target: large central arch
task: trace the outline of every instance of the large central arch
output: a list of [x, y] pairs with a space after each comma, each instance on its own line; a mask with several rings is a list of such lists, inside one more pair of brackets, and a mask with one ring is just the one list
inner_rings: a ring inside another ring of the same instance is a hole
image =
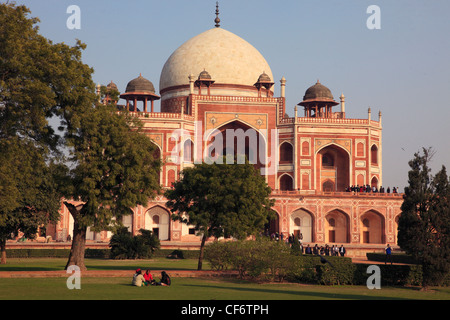
[[233, 158], [238, 163], [244, 163], [244, 157], [259, 170], [265, 166], [267, 155], [267, 145], [265, 137], [258, 130], [239, 120], [233, 120], [215, 129], [206, 139], [206, 158], [216, 161], [221, 156], [227, 156], [227, 163], [233, 162]]

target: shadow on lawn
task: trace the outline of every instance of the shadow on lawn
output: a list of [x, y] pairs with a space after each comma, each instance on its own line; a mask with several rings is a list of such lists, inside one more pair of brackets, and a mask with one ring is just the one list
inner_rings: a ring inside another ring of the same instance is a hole
[[[295, 296], [299, 299], [305, 299], [309, 298], [316, 299], [325, 299], [329, 300], [333, 299], [340, 300], [410, 300], [409, 298], [376, 296], [372, 295], [368, 291], [368, 295], [360, 294], [332, 293], [330, 292], [314, 291], [315, 289], [311, 288], [311, 291], [307, 290], [282, 290], [262, 288], [235, 287], [223, 286], [210, 285], [192, 284], [183, 284], [182, 286], [199, 288], [212, 289], [231, 290], [243, 292], [259, 293], [268, 294], [279, 295], [281, 301], [283, 299], [283, 295], [290, 295]], [[402, 288], [408, 290], [412, 290], [417, 291], [417, 289], [413, 288]], [[323, 290], [326, 290], [327, 287], [323, 286]], [[270, 299], [274, 299], [272, 295]]]

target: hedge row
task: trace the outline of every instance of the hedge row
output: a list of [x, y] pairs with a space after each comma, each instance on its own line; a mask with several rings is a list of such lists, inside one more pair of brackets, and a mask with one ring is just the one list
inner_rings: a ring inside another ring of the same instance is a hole
[[[69, 258], [70, 249], [7, 249], [6, 252], [8, 258]], [[155, 251], [153, 257], [183, 258], [186, 259], [198, 259], [199, 254], [199, 250], [180, 250], [164, 249], [160, 249]], [[110, 259], [110, 249], [93, 249], [87, 248], [85, 252], [85, 258]]]
[[[216, 242], [206, 248], [206, 258], [214, 269], [220, 270], [229, 269], [238, 270], [241, 278], [252, 278], [258, 280], [272, 280], [329, 285], [366, 285], [373, 274], [369, 269], [370, 264], [354, 264], [350, 258], [329, 256], [322, 257], [314, 255], [305, 255], [294, 251], [288, 245], [274, 241], [257, 240], [259, 241], [242, 241]], [[404, 286], [409, 285], [420, 286], [422, 282], [422, 269], [420, 265], [398, 265], [384, 264], [384, 259], [382, 264], [378, 264], [380, 272], [380, 281], [382, 286]], [[444, 285], [450, 285], [450, 275], [449, 275]]]
[[[414, 260], [412, 256], [402, 253], [392, 253], [391, 258], [392, 262], [396, 263], [409, 264], [419, 264]], [[386, 260], [386, 254], [384, 253], [366, 253], [366, 256], [369, 261], [375, 261], [384, 263]]]
[[[6, 252], [7, 258], [68, 258], [70, 253], [70, 249], [7, 249]], [[110, 250], [108, 249], [91, 249], [87, 248], [85, 251], [85, 258], [109, 258]]]

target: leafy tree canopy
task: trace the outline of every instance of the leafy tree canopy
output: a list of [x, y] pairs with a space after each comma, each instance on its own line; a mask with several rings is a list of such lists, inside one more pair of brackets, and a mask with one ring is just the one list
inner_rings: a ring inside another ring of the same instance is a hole
[[269, 199], [271, 191], [265, 180], [252, 165], [247, 162], [246, 164], [197, 164], [191, 168], [187, 168], [182, 172], [181, 179], [174, 184], [172, 189], [168, 189], [165, 194], [168, 200], [167, 205], [173, 213], [172, 218], [192, 226], [203, 235], [199, 265], [200, 270], [203, 248], [206, 238], [212, 236], [218, 238], [224, 236], [242, 239], [250, 235], [258, 235], [272, 216], [273, 200]]
[[416, 153], [414, 158], [409, 163], [411, 169], [408, 174], [409, 180], [409, 186], [405, 188], [405, 195], [398, 227], [398, 245], [422, 264], [423, 274], [423, 287], [426, 288], [431, 285], [437, 285], [441, 283], [445, 276], [450, 270], [450, 181], [444, 166], [435, 176], [431, 175], [429, 164], [433, 154], [433, 150], [424, 148], [422, 153]]

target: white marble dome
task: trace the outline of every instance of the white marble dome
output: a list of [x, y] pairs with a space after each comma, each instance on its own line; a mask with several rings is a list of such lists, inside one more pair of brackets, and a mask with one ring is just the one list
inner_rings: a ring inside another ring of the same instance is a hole
[[234, 34], [221, 28], [213, 28], [202, 33], [190, 39], [173, 52], [166, 62], [161, 73], [159, 87], [160, 91], [171, 87], [189, 84], [189, 75], [192, 74], [196, 79], [201, 72], [205, 70], [209, 73], [216, 84], [222, 84], [252, 86], [256, 83], [259, 77], [262, 73], [266, 73], [273, 81], [273, 76], [269, 65], [261, 53], [245, 40]]

